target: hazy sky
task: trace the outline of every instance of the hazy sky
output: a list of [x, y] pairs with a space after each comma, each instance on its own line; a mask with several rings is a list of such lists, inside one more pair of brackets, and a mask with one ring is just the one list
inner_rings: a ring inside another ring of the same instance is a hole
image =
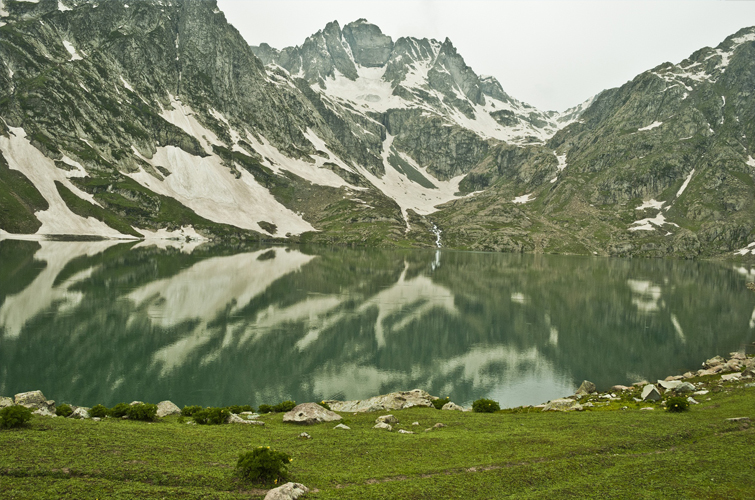
[[305, 38], [323, 28], [327, 22], [337, 20], [342, 26], [359, 18], [365, 18], [378, 26], [395, 40], [402, 36], [443, 40], [448, 36], [468, 65], [478, 74], [495, 76], [509, 95], [545, 110], [563, 110], [579, 103], [604, 89], [619, 86], [640, 73], [666, 61], [678, 63], [699, 48], [716, 45], [743, 27], [755, 26], [755, 1], [664, 0], [646, 1], [584, 1], [562, 0], [519, 1], [487, 0], [217, 0], [220, 9], [251, 45], [266, 42], [277, 48], [302, 44]]

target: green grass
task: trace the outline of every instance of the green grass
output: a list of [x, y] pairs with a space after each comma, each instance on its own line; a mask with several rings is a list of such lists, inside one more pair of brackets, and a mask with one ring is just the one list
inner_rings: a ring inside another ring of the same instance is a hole
[[[342, 414], [351, 431], [336, 431], [331, 423], [302, 427], [282, 423], [282, 414], [262, 415], [265, 427], [236, 425], [206, 426], [185, 425], [176, 416], [149, 423], [109, 419], [97, 422], [35, 416], [27, 429], [0, 431], [0, 498], [263, 498], [265, 490], [238, 480], [233, 473], [238, 454], [266, 445], [292, 455], [291, 478], [317, 490], [306, 498], [331, 499], [545, 498], [751, 498], [755, 488], [750, 459], [755, 440], [755, 430], [746, 424], [725, 422], [725, 418], [747, 416], [755, 419], [755, 388], [740, 384], [696, 398], [702, 403], [679, 415], [661, 410], [639, 411], [640, 404], [629, 405], [622, 401], [584, 412], [544, 413], [533, 409], [506, 410], [489, 415], [418, 408], [391, 412], [401, 420], [392, 433], [371, 429], [377, 414]], [[446, 428], [423, 432], [438, 421], [447, 424]], [[397, 427], [415, 431], [414, 436], [396, 433]], [[297, 437], [304, 429], [313, 437], [308, 441]]]

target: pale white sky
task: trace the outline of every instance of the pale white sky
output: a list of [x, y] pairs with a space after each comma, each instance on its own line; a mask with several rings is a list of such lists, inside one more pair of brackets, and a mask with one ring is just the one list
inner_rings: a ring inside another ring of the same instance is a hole
[[755, 26], [755, 1], [668, 0], [638, 1], [604, 0], [600, 1], [548, 0], [526, 1], [482, 0], [217, 0], [219, 7], [250, 44], [255, 45], [265, 42], [276, 48], [302, 44], [306, 37], [323, 28], [327, 22], [337, 20], [342, 26], [359, 18], [366, 18], [395, 40], [402, 36], [443, 40], [448, 36], [468, 65], [478, 74], [495, 76], [509, 95], [545, 110], [563, 110], [581, 102], [604, 89], [619, 86], [640, 73], [666, 61], [677, 63], [704, 46], [715, 46], [742, 27]]

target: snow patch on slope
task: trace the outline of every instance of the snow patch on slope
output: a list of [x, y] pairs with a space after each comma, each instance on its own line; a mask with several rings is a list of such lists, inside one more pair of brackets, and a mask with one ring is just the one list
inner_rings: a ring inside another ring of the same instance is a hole
[[524, 204], [532, 200], [533, 193], [529, 193], [515, 198], [511, 201], [515, 204]]
[[82, 60], [83, 59], [71, 42], [67, 41], [63, 41], [63, 44], [66, 49], [70, 54], [71, 58], [70, 57], [70, 61]]
[[692, 170], [680, 188], [676, 195], [677, 198], [683, 194], [683, 193], [686, 189], [696, 169], [692, 169]]
[[160, 249], [177, 248], [183, 253], [191, 254], [196, 247], [207, 241], [207, 238], [196, 232], [193, 226], [189, 225], [173, 231], [165, 229], [159, 229], [156, 231], [151, 231], [144, 229], [136, 229], [144, 236], [144, 240], [131, 248], [133, 249], [144, 247], [154, 246]]
[[754, 242], [752, 243], [751, 243], [745, 247], [734, 252], [735, 254], [742, 255], [746, 255], [750, 253], [755, 256], [755, 242]]
[[638, 131], [646, 131], [651, 130], [660, 126], [664, 123], [663, 122], [655, 121], [653, 123], [645, 127], [639, 128], [638, 127]]
[[62, 12], [68, 11], [72, 10], [72, 9], [66, 6], [59, 0], [58, 1], [58, 10]]
[[73, 213], [64, 202], [55, 185], [57, 180], [77, 196], [93, 204], [99, 205], [91, 195], [81, 190], [70, 181], [68, 177], [81, 177], [87, 175], [82, 166], [65, 156], [62, 161], [77, 168], [77, 170], [64, 171], [56, 167], [53, 161], [46, 157], [30, 143], [23, 128], [9, 127], [10, 132], [9, 137], [0, 136], [0, 148], [11, 169], [20, 171], [28, 178], [49, 204], [49, 209], [34, 214], [43, 223], [36, 235], [97, 235], [110, 238], [133, 239], [135, 237], [125, 235], [111, 228], [102, 222], [91, 217], [85, 218]]
[[632, 223], [636, 227], [630, 227], [628, 231], [649, 230], [654, 230], [656, 226], [659, 228], [666, 224], [672, 225], [676, 227], [680, 227], [676, 224], [671, 222], [667, 222], [664, 215], [662, 213], [658, 213], [655, 217], [639, 220]]
[[164, 167], [172, 173], [162, 182], [143, 170], [128, 175], [141, 184], [157, 193], [174, 198], [201, 216], [213, 221], [260, 232], [265, 231], [258, 225], [259, 221], [271, 222], [277, 226], [278, 230], [276, 234], [282, 236], [287, 233], [296, 234], [315, 230], [312, 226], [280, 203], [245, 170], [240, 170], [240, 177], [236, 178], [227, 167], [223, 166], [220, 158], [214, 155], [203, 157], [194, 156], [174, 146], [159, 147], [152, 159], [148, 160], [151, 165]]
[[170, 123], [180, 128], [190, 135], [198, 139], [207, 153], [212, 153], [212, 144], [220, 145], [221, 143], [214, 133], [199, 123], [195, 117], [194, 112], [190, 106], [184, 105], [178, 100], [173, 95], [169, 94], [170, 102], [172, 109], [169, 110], [161, 107], [160, 116]]
[[664, 201], [656, 201], [655, 199], [651, 199], [651, 200], [644, 201], [640, 206], [636, 207], [636, 210], [644, 210], [650, 208], [656, 209], [658, 210], [662, 209], [662, 208], [665, 203]]

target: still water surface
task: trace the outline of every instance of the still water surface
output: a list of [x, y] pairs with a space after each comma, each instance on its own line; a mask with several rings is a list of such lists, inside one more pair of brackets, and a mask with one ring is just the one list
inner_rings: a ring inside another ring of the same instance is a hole
[[480, 253], [276, 247], [240, 252], [227, 248], [159, 248], [113, 242], [31, 242], [0, 240], [0, 396], [39, 388], [50, 399], [86, 405], [169, 399], [179, 405], [271, 404], [284, 400], [360, 399], [396, 390], [424, 389], [467, 406], [480, 397], [490, 397], [506, 407], [538, 403], [572, 393], [583, 379], [593, 380], [600, 388], [696, 369], [704, 358], [737, 350], [755, 340], [755, 295], [744, 288], [755, 272], [727, 264], [680, 261]]

